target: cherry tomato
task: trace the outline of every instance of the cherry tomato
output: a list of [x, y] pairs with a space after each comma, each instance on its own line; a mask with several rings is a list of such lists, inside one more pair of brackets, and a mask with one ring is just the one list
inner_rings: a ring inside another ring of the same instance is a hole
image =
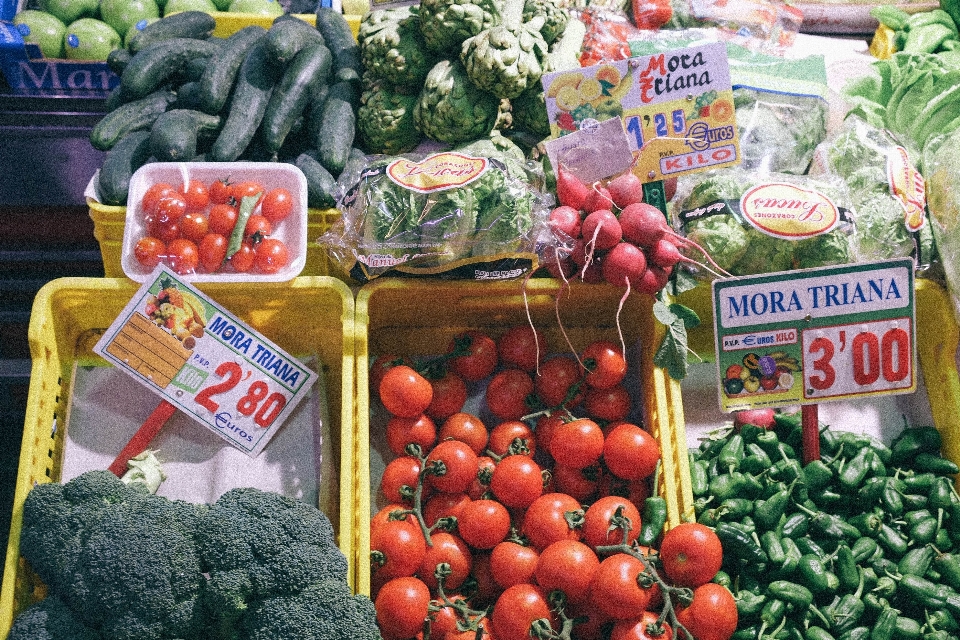
[[557, 425], [550, 444], [550, 454], [558, 464], [575, 468], [582, 469], [597, 463], [603, 451], [604, 443], [603, 432], [597, 423], [586, 417]]
[[644, 588], [637, 578], [646, 571], [643, 562], [634, 556], [624, 553], [616, 553], [603, 559], [598, 568], [593, 581], [590, 600], [593, 605], [603, 613], [613, 619], [629, 619], [634, 617], [637, 613], [648, 609], [654, 594], [654, 587]]
[[535, 574], [537, 584], [547, 593], [560, 589], [571, 603], [583, 603], [588, 600], [591, 584], [600, 562], [596, 553], [584, 543], [576, 540], [565, 539], [554, 542], [541, 551]]
[[491, 430], [487, 449], [492, 453], [500, 457], [506, 456], [509, 449], [516, 441], [516, 446], [521, 447], [514, 453], [524, 453], [533, 457], [536, 451], [536, 440], [534, 432], [526, 423], [518, 420], [502, 421]]
[[471, 573], [471, 600], [477, 608], [483, 608], [491, 606], [502, 591], [493, 577], [490, 559], [490, 553], [486, 551], [480, 551], [473, 554], [473, 565]]
[[578, 526], [574, 526], [570, 519], [582, 518], [583, 508], [578, 500], [567, 494], [554, 492], [543, 494], [530, 504], [523, 517], [521, 530], [536, 550], [541, 550], [559, 540], [581, 540], [581, 532]]
[[564, 413], [559, 412], [555, 412], [540, 417], [537, 421], [535, 431], [537, 442], [537, 448], [545, 452], [549, 453], [550, 444], [557, 427], [565, 421]]
[[177, 193], [170, 193], [158, 201], [153, 219], [160, 224], [167, 224], [177, 222], [183, 217], [186, 212], [187, 208], [186, 202], [182, 195]]
[[572, 407], [579, 403], [582, 396], [582, 389], [579, 388], [582, 370], [573, 358], [561, 355], [548, 358], [541, 363], [535, 382], [536, 393], [546, 406], [553, 408], [563, 406]]
[[207, 186], [201, 180], [190, 180], [179, 190], [183, 194], [187, 207], [187, 212], [201, 212], [206, 210], [210, 202], [210, 198]]
[[625, 420], [629, 415], [632, 408], [632, 401], [628, 392], [622, 385], [617, 384], [611, 387], [601, 389], [595, 388], [589, 388], [584, 397], [583, 409], [591, 416], [599, 420], [610, 422]]
[[529, 373], [534, 372], [538, 364], [547, 354], [547, 343], [543, 334], [529, 325], [516, 325], [507, 330], [497, 341], [498, 356], [500, 364], [504, 366], [516, 367]]
[[238, 217], [238, 211], [236, 207], [223, 203], [218, 203], [211, 207], [208, 218], [208, 225], [209, 231], [219, 233], [226, 236], [231, 234], [236, 224]]
[[494, 500], [482, 499], [471, 501], [463, 507], [457, 522], [458, 532], [465, 542], [475, 549], [491, 549], [501, 542], [505, 540], [510, 531], [511, 522], [509, 513], [504, 505]]
[[166, 247], [164, 242], [158, 238], [151, 236], [145, 236], [136, 243], [134, 250], [134, 255], [138, 263], [147, 268], [152, 269], [160, 263], [162, 258], [166, 253]]
[[371, 532], [370, 544], [371, 552], [371, 570], [380, 579], [389, 579], [405, 576], [413, 576], [421, 565], [426, 549], [425, 539], [419, 526], [404, 520], [391, 520]]
[[465, 506], [471, 502], [471, 498], [465, 493], [452, 493], [438, 492], [430, 496], [423, 504], [423, 518], [428, 527], [433, 527], [440, 518], [459, 518]]
[[708, 582], [694, 588], [692, 601], [688, 607], [678, 607], [677, 620], [699, 640], [728, 640], [737, 629], [738, 615], [735, 598], [727, 588], [719, 584]]
[[456, 336], [448, 347], [448, 354], [463, 354], [451, 357], [449, 361], [449, 368], [468, 382], [474, 382], [484, 379], [492, 374], [498, 363], [497, 346], [493, 339], [486, 334], [478, 330], [469, 330]]
[[461, 411], [468, 397], [468, 392], [464, 381], [456, 374], [448, 370], [441, 378], [430, 380], [433, 390], [433, 398], [425, 413], [436, 420], [442, 421]]
[[641, 480], [652, 475], [661, 456], [659, 445], [653, 437], [639, 426], [627, 423], [623, 423], [609, 431], [604, 441], [603, 454], [604, 461], [610, 472], [620, 478], [631, 480]]
[[428, 586], [420, 579], [413, 577], [400, 577], [388, 581], [381, 586], [375, 598], [374, 605], [377, 615], [377, 621], [385, 640], [403, 640], [411, 638], [421, 631], [428, 612], [428, 608], [431, 597]]
[[401, 364], [412, 366], [412, 361], [408, 358], [399, 356], [392, 354], [383, 354], [375, 358], [371, 366], [368, 382], [371, 393], [379, 394], [379, 387], [385, 372], [394, 366]]
[[223, 235], [215, 233], [207, 233], [200, 242], [198, 249], [199, 251], [200, 263], [205, 271], [211, 273], [218, 271], [225, 261], [228, 245], [228, 241]]
[[272, 234], [272, 225], [266, 217], [258, 214], [254, 214], [249, 217], [244, 228], [244, 239], [252, 239], [255, 245], [260, 240]]
[[173, 271], [181, 275], [195, 273], [199, 264], [199, 251], [197, 245], [192, 241], [182, 238], [177, 238], [168, 243], [167, 248], [167, 258]]
[[666, 576], [677, 586], [696, 587], [712, 580], [721, 567], [723, 556], [722, 544], [712, 529], [699, 523], [681, 523], [664, 533], [660, 548], [661, 559]]
[[396, 503], [410, 504], [412, 500], [412, 492], [410, 496], [404, 495], [405, 491], [412, 491], [416, 489], [421, 468], [420, 461], [412, 456], [400, 456], [390, 461], [385, 467], [381, 479], [380, 488], [382, 493], [389, 502]]
[[[387, 522], [393, 519], [400, 519], [413, 524], [418, 524], [416, 517], [408, 511], [410, 506], [397, 502], [388, 504], [380, 509], [370, 520], [370, 529], [371, 533], [379, 527], [384, 525]], [[406, 515], [398, 518], [399, 514], [407, 511]]]
[[640, 617], [617, 621], [612, 628], [609, 640], [673, 640], [673, 630], [668, 624], [659, 623], [659, 615], [651, 611], [644, 611]]
[[274, 224], [278, 223], [287, 217], [293, 210], [293, 195], [286, 189], [281, 187], [269, 190], [264, 196], [260, 203], [261, 208], [261, 212], [270, 222]]
[[446, 419], [441, 426], [438, 436], [440, 441], [451, 440], [457, 440], [468, 445], [477, 456], [482, 455], [486, 449], [489, 436], [487, 428], [480, 418], [472, 414], [464, 412], [457, 412]]
[[256, 247], [256, 253], [254, 265], [257, 271], [264, 274], [273, 274], [277, 273], [289, 264], [289, 253], [286, 245], [280, 240], [276, 238], [266, 238], [259, 243]]
[[143, 218], [148, 221], [152, 219], [156, 216], [158, 203], [164, 198], [172, 194], [176, 194], [176, 189], [169, 183], [160, 182], [152, 185], [147, 189], [141, 199], [141, 213]]
[[259, 196], [255, 203], [259, 203], [263, 196], [265, 189], [259, 182], [249, 180], [247, 181], [242, 181], [233, 185], [231, 194], [239, 208], [244, 197]]
[[627, 371], [627, 364], [621, 348], [612, 342], [603, 340], [598, 340], [589, 344], [584, 350], [581, 357], [586, 369], [584, 379], [587, 384], [593, 388], [602, 389], [608, 388], [618, 384], [624, 379]]
[[505, 457], [496, 466], [491, 479], [490, 488], [497, 499], [507, 507], [521, 509], [526, 508], [543, 493], [543, 479], [541, 467], [529, 456], [518, 454]]
[[429, 588], [436, 589], [437, 581], [435, 574], [437, 564], [446, 563], [450, 566], [450, 573], [445, 579], [444, 587], [454, 590], [461, 586], [471, 572], [473, 561], [473, 555], [467, 544], [457, 535], [447, 532], [435, 532], [431, 534], [432, 546], [428, 547], [418, 573]]
[[538, 563], [539, 553], [534, 547], [526, 546], [510, 540], [506, 540], [494, 546], [490, 556], [491, 569], [494, 579], [501, 588], [506, 588], [512, 585], [531, 581]]
[[162, 224], [155, 221], [149, 225], [149, 233], [166, 243], [181, 237], [179, 225], [178, 221], [174, 221]]
[[462, 631], [458, 630], [447, 635], [443, 640], [495, 640], [493, 632], [491, 618], [484, 616], [477, 620], [477, 630], [470, 629]]
[[[454, 607], [447, 605], [442, 600], [432, 600], [429, 614], [431, 638], [446, 639], [451, 633], [457, 633], [457, 622], [460, 617]], [[462, 597], [455, 596], [448, 598], [453, 602], [458, 603], [466, 603]]]
[[437, 490], [449, 493], [465, 493], [470, 487], [478, 471], [478, 462], [477, 455], [468, 444], [455, 440], [446, 440], [439, 443], [427, 454], [426, 463], [428, 469], [437, 462], [442, 462], [445, 468], [444, 474], [440, 475], [428, 473], [427, 478], [428, 484]]
[[379, 388], [379, 396], [384, 406], [391, 414], [403, 417], [416, 417], [423, 413], [432, 400], [432, 388], [428, 380], [409, 366], [403, 365], [398, 365], [387, 371], [384, 375]]
[[209, 221], [205, 214], [197, 212], [188, 212], [179, 220], [180, 232], [181, 236], [190, 240], [199, 244], [208, 232], [209, 228]]
[[585, 501], [597, 492], [601, 476], [600, 471], [597, 467], [589, 467], [585, 469], [581, 469], [559, 464], [555, 464], [552, 469], [552, 480], [554, 490], [568, 494], [580, 501]]
[[248, 242], [243, 242], [238, 250], [229, 258], [229, 262], [234, 271], [240, 273], [247, 273], [253, 266], [256, 254], [254, 247]]
[[[639, 533], [641, 524], [641, 517], [637, 506], [627, 499], [619, 496], [605, 496], [598, 499], [589, 506], [584, 515], [582, 530], [583, 541], [595, 549], [600, 546], [615, 545], [625, 543], [629, 544], [635, 541]], [[627, 525], [628, 520], [629, 524], [625, 539], [623, 527]]]
[[491, 412], [501, 421], [512, 420], [519, 420], [524, 416], [531, 412], [531, 405], [527, 402], [534, 390], [534, 382], [528, 373], [519, 369], [505, 369], [496, 373], [490, 380], [485, 392], [486, 403]]
[[557, 625], [555, 616], [552, 612], [545, 593], [540, 587], [524, 583], [520, 583], [507, 588], [495, 602], [493, 614], [493, 625], [497, 640], [527, 640], [531, 637], [530, 630], [533, 622], [539, 619], [547, 619], [553, 628]]
[[484, 455], [478, 457], [478, 470], [477, 475], [468, 491], [468, 495], [473, 499], [479, 499], [486, 496], [496, 463], [492, 457]]
[[233, 194], [233, 186], [228, 177], [215, 180], [208, 185], [208, 193], [211, 203], [216, 204], [224, 204], [229, 202]]
[[394, 455], [399, 456], [408, 455], [405, 448], [410, 444], [417, 444], [424, 452], [429, 450], [437, 441], [437, 432], [435, 424], [431, 418], [423, 414], [414, 418], [409, 418], [393, 416], [387, 422], [385, 433], [388, 446]]

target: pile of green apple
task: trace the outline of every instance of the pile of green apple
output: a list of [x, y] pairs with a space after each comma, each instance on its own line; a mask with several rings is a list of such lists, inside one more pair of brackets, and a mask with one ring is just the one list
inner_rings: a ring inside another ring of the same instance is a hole
[[222, 11], [276, 17], [284, 12], [278, 0], [39, 0], [37, 8], [26, 9], [15, 16], [14, 21], [25, 42], [37, 44], [45, 58], [59, 59], [104, 61], [112, 50], [123, 47], [132, 35], [160, 17], [187, 10], [197, 10], [212, 13]]

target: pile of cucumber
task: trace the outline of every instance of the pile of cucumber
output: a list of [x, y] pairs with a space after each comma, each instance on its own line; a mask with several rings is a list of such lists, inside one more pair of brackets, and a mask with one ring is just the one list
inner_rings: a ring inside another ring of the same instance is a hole
[[268, 29], [255, 24], [243, 28], [225, 38], [214, 37], [215, 18], [199, 10], [174, 14], [149, 25], [132, 39], [127, 49], [114, 50], [107, 62], [120, 77], [120, 83], [108, 99], [107, 112], [89, 134], [92, 146], [107, 152], [97, 178], [98, 193], [104, 205], [125, 205], [131, 176], [139, 167], [153, 161], [276, 161], [296, 164], [307, 176], [310, 208], [334, 207], [336, 181], [350, 161], [361, 162], [364, 154], [353, 146], [359, 97], [361, 65], [358, 46], [347, 19], [338, 11], [324, 7], [317, 9], [315, 26], [288, 14], [277, 18]]

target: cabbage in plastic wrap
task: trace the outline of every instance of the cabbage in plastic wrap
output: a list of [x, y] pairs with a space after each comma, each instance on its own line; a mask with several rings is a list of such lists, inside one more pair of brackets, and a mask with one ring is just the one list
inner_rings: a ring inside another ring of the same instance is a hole
[[746, 88], [738, 88], [733, 92], [742, 159], [741, 168], [783, 173], [802, 174], [807, 170], [816, 148], [826, 137], [827, 129], [828, 107], [827, 102], [817, 97], [760, 91]]
[[936, 144], [929, 145], [925, 151], [923, 160], [926, 176], [929, 217], [932, 233], [943, 269], [945, 280], [953, 301], [957, 318], [960, 322], [960, 129], [951, 132]]

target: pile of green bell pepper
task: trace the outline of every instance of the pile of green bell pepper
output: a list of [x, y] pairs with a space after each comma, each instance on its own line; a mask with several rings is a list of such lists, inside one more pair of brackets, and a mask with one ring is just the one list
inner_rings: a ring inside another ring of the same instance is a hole
[[767, 430], [751, 425], [715, 432], [689, 455], [697, 521], [714, 528], [724, 547], [723, 567], [714, 580], [727, 586], [736, 596], [740, 624], [733, 640], [942, 640], [960, 637], [960, 498], [953, 486], [960, 467], [941, 456], [941, 434], [932, 426], [905, 427], [889, 446], [871, 436], [820, 427], [821, 459], [802, 465], [799, 454], [802, 430], [799, 415], [777, 413], [775, 428]]

